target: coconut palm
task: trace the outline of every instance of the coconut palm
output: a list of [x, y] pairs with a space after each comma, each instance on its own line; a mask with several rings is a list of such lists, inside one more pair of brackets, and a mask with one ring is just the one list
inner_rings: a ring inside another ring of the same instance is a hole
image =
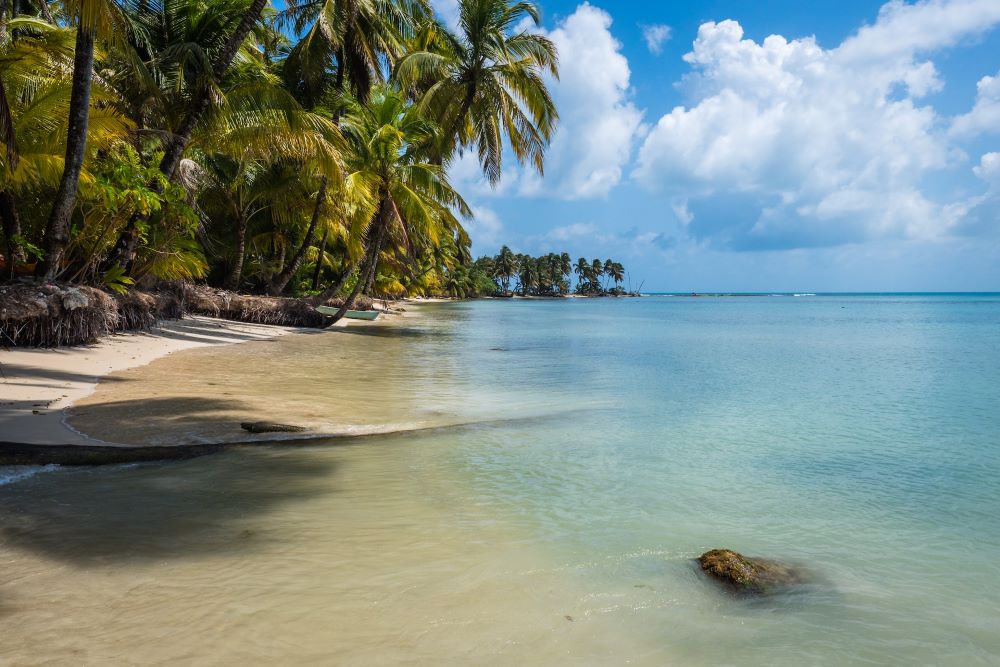
[[63, 5], [76, 26], [76, 30], [65, 157], [62, 176], [55, 194], [45, 233], [45, 258], [39, 265], [39, 274], [46, 279], [52, 280], [60, 273], [63, 254], [69, 239], [69, 223], [73, 210], [87, 146], [91, 92], [94, 69], [95, 42], [99, 37], [110, 42], [119, 41], [130, 26], [114, 0], [67, 0]]
[[508, 246], [504, 245], [496, 259], [494, 270], [496, 275], [500, 280], [501, 290], [506, 295], [509, 291], [509, 286], [511, 278], [515, 275], [518, 269], [516, 259], [514, 254]]
[[[331, 87], [342, 96], [349, 88], [355, 99], [366, 101], [374, 84], [383, 80], [383, 60], [393, 61], [403, 54], [403, 41], [412, 35], [418, 22], [431, 13], [428, 0], [290, 0], [278, 19], [283, 25], [291, 25], [295, 33], [303, 35], [288, 55], [285, 65], [285, 77], [302, 95], [308, 104], [317, 102], [323, 95], [324, 88]], [[335, 61], [337, 67], [331, 72], [331, 65]]]
[[453, 209], [465, 216], [472, 216], [468, 205], [451, 186], [443, 169], [427, 161], [430, 148], [438, 138], [438, 128], [398, 92], [385, 86], [375, 90], [367, 104], [353, 103], [340, 124], [346, 143], [345, 162], [347, 169], [346, 180], [366, 187], [372, 194], [373, 207], [357, 206], [352, 216], [352, 236], [365, 239], [365, 255], [356, 284], [334, 317], [334, 322], [340, 319], [363, 289], [372, 289], [383, 247], [409, 254], [421, 240], [433, 240], [444, 231], [461, 226], [452, 214]]
[[[198, 130], [215, 115], [226, 113], [227, 96], [234, 85], [258, 85], [257, 95], [265, 106], [273, 106], [274, 91], [279, 91], [277, 77], [267, 77], [260, 69], [260, 55], [255, 44], [265, 36], [250, 34], [261, 29], [260, 18], [266, 0], [219, 0], [206, 4], [180, 0], [167, 0], [155, 6], [144, 3], [128, 15], [136, 29], [126, 47], [119, 51], [109, 76], [119, 90], [127, 111], [143, 134], [153, 134], [161, 139], [163, 152], [159, 170], [170, 179], [175, 177], [186, 149]], [[140, 231], [149, 216], [139, 214], [133, 217], [121, 232], [106, 265], [131, 266]], [[235, 60], [237, 64], [235, 82], [229, 68]]]
[[616, 290], [617, 290], [624, 279], [624, 269], [623, 264], [609, 260], [610, 264], [610, 268], [605, 268], [610, 278], [614, 281]]
[[591, 268], [591, 264], [584, 258], [580, 256], [574, 268], [574, 271], [578, 277], [578, 282], [577, 291], [585, 291], [581, 288], [587, 283], [589, 283], [592, 269]]
[[459, 28], [456, 36], [441, 30], [442, 38], [434, 42], [433, 48], [410, 53], [399, 62], [394, 73], [405, 89], [430, 82], [419, 103], [438, 122], [443, 131], [438, 149], [440, 160], [445, 160], [458, 148], [475, 146], [484, 173], [491, 184], [496, 184], [501, 176], [504, 139], [520, 163], [529, 163], [542, 174], [545, 148], [555, 130], [558, 114], [542, 75], [558, 76], [557, 56], [554, 44], [546, 37], [519, 28], [525, 19], [539, 25], [540, 16], [536, 5], [530, 2], [512, 2], [508, 0], [461, 0], [459, 7]]
[[[74, 31], [34, 18], [22, 16], [8, 21], [0, 36], [0, 117], [6, 149], [0, 156], [0, 214], [7, 243], [8, 269], [13, 272], [17, 263], [25, 259], [20, 218], [15, 197], [18, 193], [58, 187], [63, 174], [65, 161], [66, 129], [63, 119], [68, 115], [71, 104], [71, 83], [66, 80], [65, 73], [73, 58]], [[108, 103], [114, 100], [103, 86], [97, 85], [92, 96], [101, 104], [88, 115], [88, 133], [93, 148], [105, 147], [128, 131], [128, 125]], [[89, 183], [90, 177], [85, 168], [81, 168], [79, 179]]]

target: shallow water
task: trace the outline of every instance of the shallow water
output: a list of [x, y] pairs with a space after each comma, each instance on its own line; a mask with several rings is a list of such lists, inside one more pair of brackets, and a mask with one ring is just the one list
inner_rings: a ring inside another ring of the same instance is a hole
[[[49, 472], [0, 485], [0, 662], [177, 663], [452, 663], [753, 665], [864, 664], [994, 665], [1000, 661], [1000, 382], [1000, 296], [880, 296], [471, 302], [430, 307], [402, 327], [288, 338], [215, 350], [183, 352], [103, 385], [94, 400], [116, 401], [115, 409], [81, 407], [74, 425], [162, 442], [223, 436], [248, 415], [333, 428], [442, 426], [418, 433], [240, 451], [181, 463]], [[702, 579], [690, 559], [717, 545], [807, 565], [813, 584], [765, 602], [733, 598]], [[213, 395], [193, 421], [183, 414], [204, 391]]]

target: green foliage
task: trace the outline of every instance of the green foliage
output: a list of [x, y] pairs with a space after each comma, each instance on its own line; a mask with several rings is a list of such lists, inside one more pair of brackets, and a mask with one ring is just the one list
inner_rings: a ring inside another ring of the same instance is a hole
[[[0, 189], [14, 199], [15, 211], [3, 226], [13, 243], [38, 258], [53, 247], [48, 276], [122, 292], [141, 279], [203, 279], [235, 288], [279, 293], [286, 281], [292, 292], [369, 289], [373, 295], [448, 294], [462, 297], [510, 292], [558, 294], [568, 292], [569, 257], [524, 258], [505, 248], [499, 258], [472, 262], [471, 240], [463, 224], [473, 212], [449, 179], [448, 167], [459, 151], [476, 149], [486, 179], [499, 180], [504, 146], [539, 172], [558, 117], [543, 76], [558, 75], [554, 44], [523, 25], [539, 18], [535, 4], [510, 0], [458, 0], [461, 19], [454, 34], [435, 18], [429, 0], [289, 0], [281, 10], [250, 14], [248, 0], [134, 2], [81, 1], [51, 5], [57, 20], [7, 14], [0, 39]], [[68, 139], [72, 83], [85, 74], [93, 75], [85, 153], [70, 219], [50, 228], [50, 211], [65, 171]], [[74, 71], [77, 24], [96, 28], [93, 72]], [[220, 66], [220, 55], [244, 19], [257, 19], [229, 65]], [[161, 162], [176, 144], [185, 148], [175, 173], [165, 174]], [[199, 118], [189, 135], [183, 127], [186, 118]], [[13, 11], [30, 11], [33, 5], [14, 4]]]
[[[578, 275], [577, 293], [589, 295], [604, 295], [625, 294], [620, 285], [624, 277], [624, 265], [609, 259], [602, 263], [596, 259], [590, 262], [581, 257], [574, 268], [567, 253], [558, 254], [552, 253], [537, 257], [514, 253], [504, 245], [496, 257], [480, 257], [473, 265], [469, 276], [476, 288], [467, 290], [479, 296], [520, 294], [524, 296], [556, 296], [569, 294], [570, 288], [569, 278], [572, 271]], [[609, 287], [612, 281], [615, 287]]]
[[102, 278], [102, 283], [104, 287], [120, 294], [124, 294], [128, 292], [128, 288], [135, 284], [135, 280], [126, 275], [125, 271], [119, 264], [115, 264], [105, 272]]

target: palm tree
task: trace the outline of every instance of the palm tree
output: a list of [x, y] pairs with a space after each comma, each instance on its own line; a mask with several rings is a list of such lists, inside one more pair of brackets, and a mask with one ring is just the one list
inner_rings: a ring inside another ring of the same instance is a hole
[[426, 161], [428, 149], [437, 139], [438, 129], [397, 91], [383, 87], [375, 90], [367, 104], [354, 103], [342, 121], [342, 129], [347, 145], [345, 160], [348, 171], [347, 180], [367, 185], [374, 206], [357, 206], [353, 216], [352, 235], [366, 239], [365, 256], [357, 282], [334, 317], [334, 323], [349, 309], [362, 289], [370, 290], [374, 283], [381, 253], [387, 241], [408, 254], [421, 238], [432, 240], [443, 231], [460, 226], [451, 211], [455, 208], [462, 216], [472, 216], [468, 205], [451, 186], [442, 168]]
[[[383, 60], [393, 62], [403, 54], [402, 42], [414, 32], [417, 22], [432, 13], [427, 0], [288, 0], [286, 9], [279, 15], [279, 22], [291, 25], [296, 34], [305, 34], [289, 53], [285, 65], [285, 77], [300, 91], [308, 104], [317, 102], [328, 87], [342, 96], [349, 87], [356, 100], [366, 101], [374, 84], [383, 80]], [[330, 64], [336, 61], [336, 72], [330, 72]]]
[[[245, 50], [247, 38], [258, 25], [266, 0], [231, 0], [203, 5], [177, 0], [164, 3], [158, 18], [176, 31], [153, 30], [148, 32], [164, 32], [169, 41], [161, 49], [155, 44], [136, 45], [136, 51], [147, 50], [151, 55], [150, 72], [142, 71], [135, 76], [152, 80], [158, 74], [176, 90], [182, 91], [181, 108], [161, 117], [164, 123], [160, 133], [164, 151], [158, 168], [169, 180], [174, 178], [188, 145], [203, 119], [213, 107], [213, 102], [225, 99], [221, 88], [232, 63], [241, 50]], [[136, 214], [123, 229], [107, 262], [129, 266], [132, 261], [141, 223], [148, 219], [147, 214]], [[157, 181], [152, 184], [156, 191], [163, 190]], [[144, 12], [149, 12], [148, 5], [143, 5]], [[173, 125], [179, 116], [181, 123]]]
[[459, 35], [451, 35], [444, 31], [432, 50], [416, 51], [404, 57], [397, 65], [395, 74], [405, 89], [432, 81], [419, 102], [444, 130], [439, 147], [439, 160], [444, 161], [457, 149], [475, 145], [484, 174], [492, 185], [500, 180], [504, 137], [520, 163], [530, 162], [539, 173], [543, 172], [544, 151], [555, 129], [558, 115], [542, 74], [558, 77], [558, 61], [554, 44], [546, 37], [523, 30], [513, 32], [526, 18], [539, 25], [540, 15], [535, 3], [504, 0], [460, 0]]
[[602, 292], [603, 290], [600, 283], [600, 278], [603, 272], [603, 264], [600, 259], [594, 259], [592, 262], [590, 275], [591, 291], [598, 293]]
[[[0, 118], [5, 137], [6, 150], [0, 157], [0, 214], [7, 243], [8, 270], [13, 274], [16, 264], [26, 260], [16, 194], [58, 187], [63, 174], [66, 140], [64, 119], [68, 114], [71, 100], [71, 84], [66, 81], [65, 73], [72, 61], [75, 30], [59, 27], [39, 19], [24, 16], [6, 22], [7, 29], [0, 34]], [[103, 148], [124, 135], [129, 126], [117, 114], [112, 105], [114, 99], [102, 85], [96, 85], [91, 96], [102, 103], [88, 115], [88, 131], [91, 147]], [[83, 167], [79, 179], [85, 183], [93, 179]]]
[[591, 264], [584, 258], [580, 256], [573, 271], [578, 275], [578, 285], [577, 290], [581, 292], [584, 291], [582, 288], [584, 284], [589, 282], [591, 273]]
[[537, 278], [538, 276], [534, 260], [528, 256], [521, 256], [519, 263], [519, 268], [518, 275], [522, 296], [528, 296], [531, 292], [533, 288], [537, 286]]
[[624, 268], [622, 264], [617, 262], [611, 262], [610, 269], [608, 269], [608, 274], [615, 283], [615, 289], [618, 290], [621, 283], [624, 279]]
[[87, 145], [92, 84], [94, 69], [94, 47], [98, 35], [109, 40], [120, 39], [126, 29], [126, 23], [114, 0], [73, 0], [64, 3], [65, 8], [76, 24], [76, 32], [65, 157], [62, 176], [54, 198], [45, 233], [45, 258], [38, 266], [38, 274], [48, 280], [55, 279], [62, 269], [62, 257], [69, 239], [69, 223], [73, 210]]
[[506, 295], [509, 291], [509, 287], [510, 279], [514, 276], [517, 271], [517, 264], [514, 254], [508, 246], [504, 245], [496, 259], [495, 268], [495, 273], [496, 277], [500, 278], [502, 291]]

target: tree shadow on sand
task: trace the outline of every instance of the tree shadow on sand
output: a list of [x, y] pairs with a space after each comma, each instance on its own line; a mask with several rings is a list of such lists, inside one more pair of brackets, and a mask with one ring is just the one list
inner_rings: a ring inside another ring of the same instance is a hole
[[269, 448], [231, 451], [212, 456], [180, 462], [65, 469], [48, 472], [0, 488], [0, 545], [83, 567], [226, 554], [255, 550], [280, 541], [273, 528], [259, 532], [255, 520], [260, 516], [298, 502], [335, 491], [334, 465], [328, 452]]

